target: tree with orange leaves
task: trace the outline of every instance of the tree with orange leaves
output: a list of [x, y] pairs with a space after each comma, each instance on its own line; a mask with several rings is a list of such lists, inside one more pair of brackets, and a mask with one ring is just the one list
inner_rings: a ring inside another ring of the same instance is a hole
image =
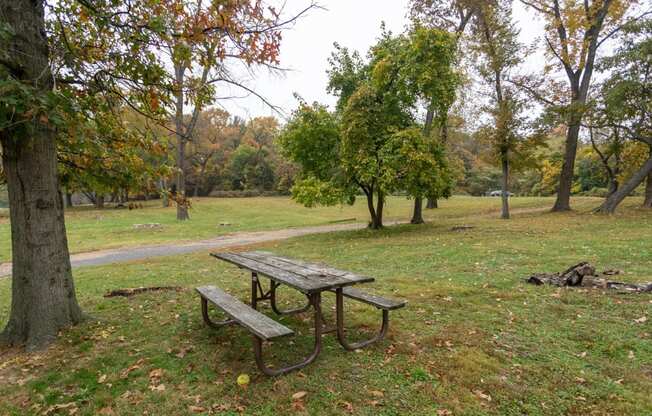
[[[103, 123], [88, 123], [106, 117], [118, 117], [123, 105], [166, 126], [173, 110], [177, 122], [172, 130], [183, 144], [190, 138], [195, 117], [187, 124], [183, 122], [184, 105], [202, 108], [215, 100], [218, 86], [224, 84], [255, 92], [237, 79], [232, 65], [241, 64], [251, 69], [259, 65], [276, 67], [282, 30], [314, 5], [286, 19], [275, 9], [262, 0], [191, 1], [171, 0], [61, 0], [48, 4], [44, 1], [14, 0], [0, 2], [0, 117], [0, 142], [9, 195], [12, 232], [12, 301], [9, 319], [0, 337], [0, 343], [40, 348], [53, 342], [60, 330], [83, 321], [83, 314], [78, 304], [72, 276], [57, 171], [57, 141], [82, 134], [89, 124], [104, 127]], [[179, 179], [183, 183], [183, 156]], [[185, 199], [182, 186], [181, 201]]]

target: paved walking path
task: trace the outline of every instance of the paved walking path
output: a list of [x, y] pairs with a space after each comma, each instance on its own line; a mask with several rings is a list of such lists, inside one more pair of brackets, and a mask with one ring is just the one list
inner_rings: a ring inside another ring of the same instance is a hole
[[[333, 224], [254, 232], [240, 232], [209, 239], [192, 242], [180, 242], [149, 246], [130, 247], [102, 250], [75, 254], [71, 254], [71, 263], [73, 268], [125, 262], [149, 258], [182, 254], [208, 250], [241, 246], [285, 239], [312, 234], [318, 234], [338, 231], [363, 229], [367, 227], [367, 223], [348, 223], [344, 224]], [[513, 214], [544, 212], [549, 208], [524, 208], [511, 210]], [[0, 278], [11, 275], [11, 262], [0, 264]], [[474, 216], [474, 218], [497, 216], [496, 211]], [[394, 225], [407, 223], [405, 221], [386, 221], [384, 225]]]
[[[129, 247], [96, 251], [71, 255], [71, 263], [73, 268], [125, 262], [155, 257], [183, 254], [206, 250], [241, 246], [285, 239], [311, 234], [317, 234], [337, 231], [362, 229], [366, 227], [366, 223], [348, 223], [344, 224], [335, 224], [255, 232], [241, 232], [200, 241], [175, 243], [151, 246]], [[11, 262], [0, 264], [0, 277], [11, 276]]]

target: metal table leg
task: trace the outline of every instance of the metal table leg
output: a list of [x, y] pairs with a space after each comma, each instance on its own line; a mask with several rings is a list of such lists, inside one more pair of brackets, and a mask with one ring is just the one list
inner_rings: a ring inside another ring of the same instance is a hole
[[274, 312], [279, 315], [290, 315], [304, 312], [310, 309], [311, 305], [310, 297], [308, 298], [308, 302], [305, 306], [293, 309], [287, 310], [281, 310], [277, 307], [276, 300], [276, 289], [281, 285], [270, 279], [270, 301], [271, 307]]
[[338, 340], [344, 349], [351, 351], [354, 350], [359, 349], [378, 341], [384, 338], [388, 329], [389, 323], [389, 315], [387, 310], [382, 310], [382, 324], [379, 333], [371, 339], [355, 343], [347, 343], [344, 331], [344, 319], [343, 296], [342, 288], [336, 288], [336, 323]]

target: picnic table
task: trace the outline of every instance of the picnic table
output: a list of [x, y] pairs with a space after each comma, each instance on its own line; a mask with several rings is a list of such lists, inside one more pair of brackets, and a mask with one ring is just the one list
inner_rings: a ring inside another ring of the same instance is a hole
[[[310, 263], [261, 251], [239, 252], [212, 253], [213, 257], [230, 263], [251, 272], [251, 293], [249, 306], [215, 286], [205, 286], [197, 288], [201, 298], [202, 316], [207, 325], [214, 328], [219, 328], [225, 325], [237, 324], [249, 330], [253, 334], [255, 361], [258, 367], [265, 374], [275, 376], [302, 368], [314, 361], [321, 352], [322, 335], [336, 331], [338, 342], [347, 350], [356, 350], [383, 339], [389, 326], [389, 311], [405, 306], [405, 301], [389, 299], [367, 293], [352, 287], [359, 284], [373, 282], [374, 278], [360, 275], [321, 264]], [[269, 301], [272, 309], [277, 315], [287, 315], [305, 312], [312, 309], [314, 317], [314, 347], [312, 353], [300, 363], [277, 369], [273, 369], [265, 365], [262, 358], [262, 342], [294, 334], [292, 330], [256, 310], [259, 301]], [[374, 306], [382, 311], [382, 322], [380, 330], [373, 338], [355, 343], [350, 343], [346, 340], [344, 326], [344, 297]], [[282, 285], [295, 289], [306, 296], [308, 302], [305, 306], [288, 310], [281, 310], [277, 304], [276, 291]], [[321, 306], [322, 294], [326, 292], [335, 293], [336, 323], [334, 328], [326, 326]], [[209, 301], [232, 318], [221, 322], [215, 322], [209, 317], [208, 309]], [[268, 278], [270, 282], [269, 290], [265, 291], [260, 280], [261, 276]]]

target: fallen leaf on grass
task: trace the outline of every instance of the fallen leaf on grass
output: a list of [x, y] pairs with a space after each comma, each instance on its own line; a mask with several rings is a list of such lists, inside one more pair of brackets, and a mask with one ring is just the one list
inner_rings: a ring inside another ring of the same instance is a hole
[[116, 415], [115, 414], [114, 410], [110, 407], [103, 407], [105, 408], [101, 408], [98, 412], [99, 415], [110, 416]]
[[301, 412], [305, 410], [305, 404], [302, 402], [304, 401], [294, 401], [292, 404], [292, 409], [296, 412]]
[[158, 379], [162, 378], [164, 371], [165, 370], [158, 368], [160, 369], [155, 369], [150, 371], [149, 376], [150, 379]]
[[437, 416], [452, 416], [453, 414], [450, 410], [446, 409], [440, 409], [438, 410], [437, 411]]
[[125, 369], [120, 373], [120, 377], [124, 379], [128, 377], [130, 373], [136, 370], [141, 368], [144, 363], [145, 359], [139, 359], [138, 361], [129, 367]]
[[158, 385], [150, 385], [149, 388], [151, 391], [156, 392], [162, 392], [166, 390], [166, 386], [164, 384], [160, 384]]
[[384, 397], [384, 393], [381, 391], [373, 390], [369, 392], [372, 396], [377, 397]]
[[193, 412], [194, 413], [201, 413], [206, 411], [206, 409], [204, 407], [192, 405], [188, 407], [189, 411]]
[[642, 317], [634, 320], [635, 323], [645, 323], [647, 321], [647, 317], [645, 316]]
[[481, 399], [488, 401], [486, 402], [491, 402], [492, 400], [491, 396], [479, 390], [474, 390], [473, 393], [478, 397]]
[[68, 402], [70, 403], [60, 404], [56, 404], [49, 407], [45, 410], [44, 415], [50, 415], [58, 412], [62, 410], [68, 410], [68, 414], [73, 415], [78, 411], [77, 406], [75, 402]]
[[101, 384], [105, 383], [106, 379], [107, 379], [107, 375], [105, 374], [101, 375], [98, 379], [98, 383]]
[[307, 392], [305, 391], [300, 391], [295, 393], [291, 396], [294, 401], [298, 401], [303, 399], [307, 396]]
[[344, 408], [345, 411], [349, 413], [353, 413], [354, 409], [352, 404], [349, 402], [344, 401], [344, 402], [341, 403]]

